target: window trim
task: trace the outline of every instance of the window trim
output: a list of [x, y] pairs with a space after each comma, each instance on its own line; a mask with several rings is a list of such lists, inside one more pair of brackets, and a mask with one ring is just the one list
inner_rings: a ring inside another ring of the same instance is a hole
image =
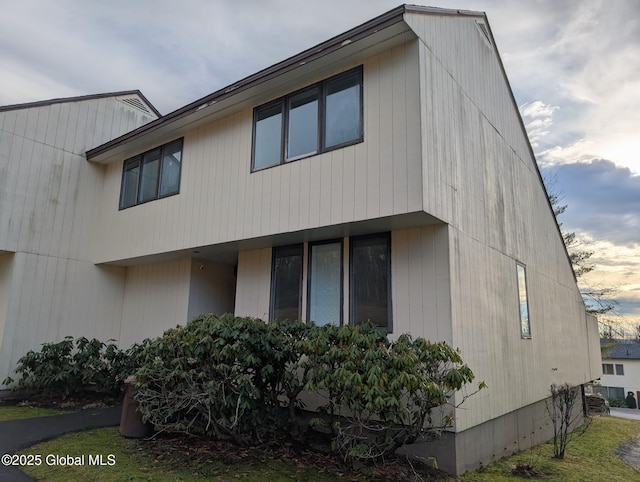
[[[364, 94], [363, 65], [353, 68], [290, 93], [286, 95], [255, 107], [253, 111], [252, 132], [251, 172], [253, 173], [309, 157], [317, 155], [363, 142], [364, 138]], [[357, 138], [328, 147], [325, 146], [325, 135], [327, 87], [330, 83], [351, 76], [356, 76], [359, 87], [359, 132]], [[317, 90], [318, 96], [318, 117], [316, 143], [317, 148], [315, 152], [287, 158], [288, 143], [289, 117], [288, 108], [291, 98], [306, 91], [310, 91]], [[279, 105], [281, 110], [280, 155], [278, 162], [261, 167], [256, 168], [255, 164], [256, 156], [256, 125], [259, 112]]]
[[392, 283], [392, 241], [390, 232], [385, 232], [349, 237], [349, 324], [353, 326], [357, 325], [355, 318], [354, 287], [354, 271], [353, 262], [354, 258], [353, 253], [354, 245], [354, 241], [370, 238], [384, 238], [388, 249], [387, 271], [388, 275], [387, 280], [387, 324], [386, 328], [378, 327], [382, 329], [386, 329], [387, 333], [393, 333], [393, 306]]
[[615, 374], [615, 375], [620, 376], [624, 376], [624, 365], [622, 364], [614, 364]]
[[[123, 161], [119, 201], [119, 211], [160, 199], [166, 198], [180, 193], [181, 177], [184, 153], [184, 138], [181, 137], [161, 145], [154, 147]], [[181, 155], [177, 173], [178, 177], [178, 189], [161, 195], [161, 187], [163, 176], [165, 157], [165, 149], [178, 143], [180, 144], [180, 151]], [[159, 151], [159, 160], [158, 175], [155, 184], [155, 196], [140, 202], [144, 157], [149, 154], [157, 150]], [[137, 165], [138, 169], [138, 176], [135, 195], [135, 201], [132, 205], [123, 206], [123, 199], [125, 174], [133, 165]]]
[[307, 291], [306, 316], [307, 322], [316, 322], [311, 319], [311, 282], [312, 270], [313, 246], [328, 244], [334, 244], [339, 243], [340, 247], [340, 253], [339, 257], [340, 263], [340, 303], [339, 301], [340, 307], [339, 312], [341, 316], [337, 326], [342, 326], [344, 323], [344, 238], [339, 238], [333, 239], [312, 242], [308, 242], [307, 271], [306, 287]]

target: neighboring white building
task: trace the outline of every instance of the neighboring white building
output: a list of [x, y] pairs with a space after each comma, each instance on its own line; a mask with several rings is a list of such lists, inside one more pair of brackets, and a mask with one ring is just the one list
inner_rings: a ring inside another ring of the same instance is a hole
[[602, 355], [602, 375], [600, 379], [600, 393], [611, 400], [624, 400], [629, 392], [632, 392], [637, 402], [640, 400], [640, 343], [628, 341], [619, 341], [606, 339], [602, 341], [603, 350]]
[[[457, 410], [454, 430], [432, 452], [441, 467], [457, 474], [547, 439], [550, 433], [544, 403], [552, 383], [582, 384], [600, 377], [601, 360], [596, 319], [586, 315], [571, 265], [486, 18], [484, 13], [402, 6], [154, 121], [153, 108], [138, 95], [144, 111], [116, 96], [98, 99], [109, 104], [94, 111], [74, 100], [38, 107], [0, 109], [0, 173], [0, 213], [0, 378], [9, 374], [22, 353], [69, 334], [115, 338], [123, 346], [160, 333], [203, 312], [228, 312], [267, 319], [287, 318], [355, 324], [370, 319], [395, 336], [405, 332], [458, 346], [465, 361], [488, 386]], [[55, 146], [49, 143], [42, 108], [57, 127]]]

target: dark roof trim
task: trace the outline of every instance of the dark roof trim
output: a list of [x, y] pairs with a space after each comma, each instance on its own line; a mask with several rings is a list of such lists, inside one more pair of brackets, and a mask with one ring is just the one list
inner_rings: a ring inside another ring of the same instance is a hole
[[460, 15], [485, 17], [484, 12], [478, 11], [455, 9], [450, 9], [435, 7], [417, 5], [409, 4], [405, 4], [404, 7], [406, 12], [409, 13], [432, 14], [433, 15]]
[[162, 115], [148, 99], [142, 94], [140, 90], [130, 90], [128, 91], [123, 91], [107, 93], [61, 98], [18, 104], [4, 106], [0, 106], [0, 112], [23, 109], [37, 107], [41, 107], [61, 103], [75, 102], [128, 95], [138, 95], [158, 117], [162, 117]]
[[475, 12], [408, 5], [401, 5], [377, 17], [287, 59], [264, 69], [185, 106], [145, 125], [86, 152], [87, 159], [90, 160], [114, 147], [140, 137], [165, 125], [187, 116], [192, 113], [211, 104], [232, 96], [237, 93], [267, 81], [292, 70], [301, 65], [311, 62], [339, 49], [346, 43], [354, 42], [403, 20], [405, 13], [413, 13], [451, 15], [464, 15], [485, 16], [480, 12]]

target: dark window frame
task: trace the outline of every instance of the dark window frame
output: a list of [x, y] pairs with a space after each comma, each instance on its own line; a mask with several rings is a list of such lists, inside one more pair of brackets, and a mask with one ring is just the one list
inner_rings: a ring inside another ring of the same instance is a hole
[[[355, 310], [356, 308], [354, 300], [354, 276], [355, 272], [354, 265], [354, 257], [353, 253], [354, 247], [358, 240], [362, 240], [376, 238], [384, 238], [386, 242], [388, 256], [387, 261], [387, 322], [386, 333], [393, 333], [393, 306], [392, 283], [392, 245], [390, 232], [370, 234], [359, 236], [353, 236], [349, 238], [349, 321], [352, 326], [358, 324], [355, 319]], [[381, 329], [385, 329], [385, 327], [378, 327]]]
[[312, 265], [312, 247], [325, 244], [334, 244], [339, 243], [340, 247], [340, 253], [339, 257], [340, 261], [340, 311], [339, 309], [340, 319], [337, 326], [342, 326], [344, 323], [344, 238], [338, 238], [336, 239], [325, 240], [308, 243], [307, 270], [307, 280], [306, 278], [307, 290], [306, 316], [307, 322], [314, 322], [316, 321], [311, 319], [311, 287]]
[[[335, 150], [363, 142], [364, 138], [364, 95], [363, 66], [361, 65], [313, 84], [254, 108], [252, 126], [252, 147], [251, 172], [256, 172]], [[325, 143], [325, 134], [327, 86], [333, 82], [355, 75], [359, 89], [359, 134], [357, 138], [327, 147]], [[317, 88], [318, 96], [317, 147], [315, 152], [287, 158], [289, 125], [289, 114], [288, 110], [291, 98], [306, 91], [311, 91]], [[256, 168], [255, 164], [256, 152], [256, 126], [260, 112], [270, 109], [279, 105], [282, 116], [280, 138], [280, 156], [278, 162]]]
[[602, 369], [603, 375], [613, 375], [615, 374], [614, 369], [614, 364], [612, 363], [602, 363]]
[[622, 376], [624, 376], [624, 365], [622, 364], [615, 364], [615, 375]]
[[[136, 206], [175, 195], [180, 193], [181, 175], [184, 150], [184, 138], [178, 138], [159, 146], [155, 147], [126, 160], [123, 163], [119, 201], [119, 210], [127, 209]], [[160, 194], [165, 158], [165, 149], [180, 143], [180, 159], [179, 168], [177, 173], [178, 179], [178, 186], [177, 190], [168, 192], [164, 194]], [[152, 153], [159, 149], [159, 164], [157, 178], [155, 188], [155, 196], [149, 198], [143, 201], [140, 200], [144, 160], [145, 156]], [[138, 168], [138, 176], [135, 195], [135, 203], [124, 206], [123, 198], [126, 172], [137, 166]]]
[[275, 311], [276, 285], [275, 281], [276, 269], [276, 255], [278, 251], [291, 253], [295, 251], [300, 250], [301, 259], [298, 286], [299, 295], [298, 300], [298, 320], [301, 320], [302, 308], [302, 301], [303, 285], [304, 281], [303, 277], [304, 265], [304, 244], [296, 244], [292, 245], [288, 245], [275, 247], [272, 248], [271, 273], [271, 279], [269, 317], [269, 322], [271, 323], [282, 320], [276, 320], [274, 315]]

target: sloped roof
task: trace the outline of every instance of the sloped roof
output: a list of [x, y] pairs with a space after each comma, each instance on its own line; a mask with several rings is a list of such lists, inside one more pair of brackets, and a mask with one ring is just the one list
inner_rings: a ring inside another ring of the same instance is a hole
[[464, 10], [456, 10], [414, 5], [401, 5], [392, 10], [287, 59], [271, 66], [193, 102], [139, 128], [129, 132], [100, 146], [87, 150], [86, 155], [88, 160], [109, 163], [108, 158], [112, 156], [115, 148], [159, 130], [163, 131], [171, 125], [176, 126], [200, 120], [217, 108], [222, 109], [221, 102], [275, 78], [311, 63], [341, 49], [350, 48], [356, 43], [366, 38], [371, 38], [372, 43], [378, 42], [382, 31], [389, 31], [388, 38], [403, 39], [402, 34], [414, 35], [404, 21], [404, 15], [408, 13], [416, 13], [429, 15], [486, 17], [484, 12]]
[[636, 359], [640, 360], [640, 343], [636, 342], [602, 340], [601, 344], [603, 348], [602, 356], [603, 360], [608, 359]]
[[84, 101], [98, 99], [102, 98], [119, 97], [131, 95], [137, 95], [156, 116], [162, 117], [161, 113], [157, 110], [153, 104], [142, 94], [140, 90], [131, 90], [115, 92], [62, 98], [58, 98], [40, 101], [2, 106], [0, 106], [0, 112], [38, 107], [42, 107], [55, 104], [64, 103]]

